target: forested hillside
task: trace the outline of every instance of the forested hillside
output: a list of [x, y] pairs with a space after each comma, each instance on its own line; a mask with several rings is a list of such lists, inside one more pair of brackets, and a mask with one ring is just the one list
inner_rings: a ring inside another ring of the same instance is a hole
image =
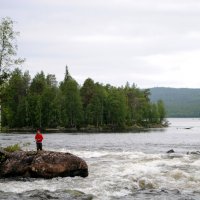
[[152, 102], [156, 102], [160, 99], [162, 99], [165, 105], [166, 110], [167, 114], [167, 117], [200, 117], [200, 89], [196, 89], [176, 88], [170, 88], [159, 87], [155, 88], [150, 88], [151, 94], [150, 99], [151, 97]]
[[151, 125], [162, 124], [165, 118], [165, 110], [162, 100], [151, 104], [149, 96], [149, 90], [141, 90], [134, 85], [130, 86], [127, 82], [127, 85], [123, 87], [117, 87], [109, 85], [110, 84], [105, 85], [95, 82], [90, 78], [86, 79], [81, 87], [69, 73], [68, 68], [66, 68], [66, 73], [64, 79], [61, 83], [57, 83], [55, 75], [51, 74], [45, 75], [42, 71], [34, 76], [36, 77], [31, 78], [28, 72], [23, 72], [19, 69], [15, 69], [12, 73], [9, 79], [4, 85], [2, 92], [3, 92], [2, 105], [2, 126], [9, 128], [34, 128], [38, 127], [47, 128], [67, 128], [79, 130], [81, 128], [95, 127], [100, 129], [117, 130], [135, 126], [150, 127]]

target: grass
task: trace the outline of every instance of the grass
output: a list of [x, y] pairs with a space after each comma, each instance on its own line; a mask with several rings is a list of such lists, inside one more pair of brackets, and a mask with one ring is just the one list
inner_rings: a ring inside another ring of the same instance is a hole
[[11, 152], [20, 151], [21, 149], [20, 145], [17, 143], [18, 144], [11, 145], [4, 148], [4, 150], [11, 153]]

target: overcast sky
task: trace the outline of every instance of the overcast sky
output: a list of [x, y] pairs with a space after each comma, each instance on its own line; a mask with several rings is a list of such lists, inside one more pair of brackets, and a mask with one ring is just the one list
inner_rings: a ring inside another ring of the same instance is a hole
[[26, 58], [26, 62], [22, 70], [28, 70], [32, 76], [36, 73], [42, 70], [47, 74], [55, 74], [58, 81], [64, 80], [65, 66], [68, 65], [71, 74], [81, 85], [89, 76], [96, 82], [118, 86], [124, 85], [127, 81], [131, 84], [134, 83], [140, 88], [147, 88], [160, 86], [169, 87], [173, 87], [200, 88], [200, 0], [0, 0], [0, 17], [2, 18], [7, 16], [16, 21], [14, 29], [20, 32], [20, 37], [18, 38], [19, 56]]

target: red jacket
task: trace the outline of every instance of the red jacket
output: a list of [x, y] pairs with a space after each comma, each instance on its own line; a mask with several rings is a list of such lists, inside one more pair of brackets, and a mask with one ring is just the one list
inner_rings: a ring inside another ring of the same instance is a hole
[[41, 143], [43, 139], [43, 135], [41, 133], [37, 133], [35, 136], [35, 138], [36, 142]]

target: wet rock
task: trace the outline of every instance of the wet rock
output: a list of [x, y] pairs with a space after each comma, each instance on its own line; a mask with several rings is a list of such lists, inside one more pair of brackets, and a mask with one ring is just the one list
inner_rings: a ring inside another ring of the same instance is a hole
[[187, 127], [184, 129], [192, 129], [194, 127]]
[[84, 193], [80, 191], [76, 190], [66, 190], [66, 193], [70, 194], [73, 199], [78, 199], [79, 198], [83, 200], [92, 200], [93, 199], [93, 195], [91, 194], [87, 194], [87, 195]]
[[138, 184], [140, 189], [144, 190], [145, 189], [151, 189], [155, 188], [155, 186], [152, 182], [152, 181], [146, 178], [142, 178], [138, 180]]
[[170, 149], [170, 150], [165, 153], [174, 153], [176, 152], [172, 149]]
[[45, 178], [61, 177], [65, 177], [69, 176], [72, 177], [76, 176], [87, 177], [88, 175], [88, 166], [84, 160], [72, 154], [68, 153], [55, 152], [47, 151], [37, 151], [39, 152], [31, 151], [18, 151], [11, 153], [5, 152], [0, 149], [0, 157], [3, 159], [0, 159], [0, 178], [7, 177], [18, 177], [18, 176], [22, 177]]
[[60, 200], [92, 200], [94, 196], [91, 194], [86, 194], [80, 191], [76, 190], [57, 190], [52, 192], [47, 190], [30, 190], [32, 191], [21, 192], [23, 193], [18, 193], [4, 192], [0, 191], [0, 196], [2, 200], [12, 199], [19, 200], [28, 200], [26, 199], [35, 200], [40, 200], [38, 199], [47, 200], [51, 199], [55, 200], [57, 199]]
[[187, 154], [189, 154], [200, 155], [200, 151], [197, 151], [193, 152], [187, 152]]

